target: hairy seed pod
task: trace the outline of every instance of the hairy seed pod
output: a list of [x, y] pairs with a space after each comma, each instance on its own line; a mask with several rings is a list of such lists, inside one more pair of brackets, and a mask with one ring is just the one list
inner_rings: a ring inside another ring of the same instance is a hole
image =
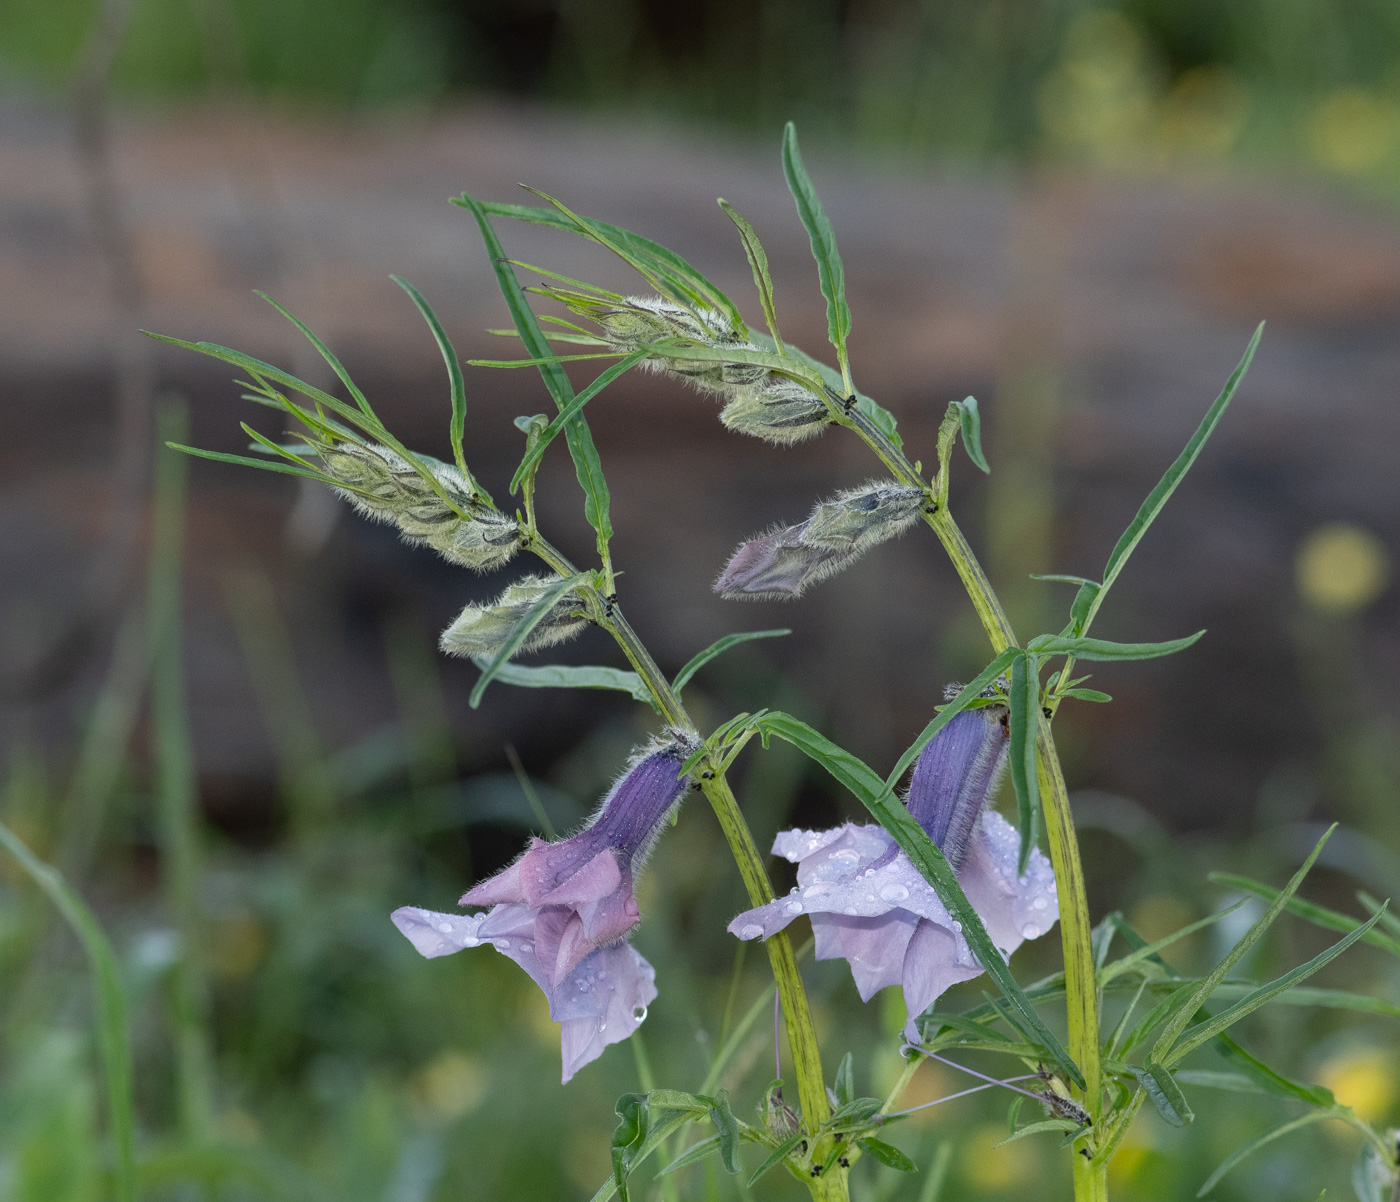
[[844, 569], [871, 547], [903, 533], [918, 518], [924, 495], [920, 488], [885, 482], [873, 482], [818, 504], [804, 522], [791, 527], [780, 527], [746, 542], [737, 549], [713, 588], [728, 599], [795, 599], [809, 586]]
[[764, 385], [756, 389], [739, 391], [720, 413], [720, 420], [725, 426], [737, 432], [761, 438], [778, 445], [791, 445], [822, 433], [830, 422], [830, 415], [824, 401], [801, 385], [784, 377], [772, 375]]
[[[558, 582], [558, 577], [528, 576], [508, 586], [496, 600], [484, 605], [468, 605], [441, 636], [439, 645], [445, 653], [470, 657], [491, 657], [497, 652], [543, 594]], [[534, 628], [516, 653], [527, 653], [560, 643], [578, 635], [587, 626], [587, 619], [580, 614], [578, 596], [566, 592]]]

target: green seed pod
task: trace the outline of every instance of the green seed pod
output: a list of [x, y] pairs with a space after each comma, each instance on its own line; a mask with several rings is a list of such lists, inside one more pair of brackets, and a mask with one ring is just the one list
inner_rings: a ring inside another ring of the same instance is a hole
[[[544, 593], [558, 582], [558, 577], [528, 576], [508, 586], [496, 600], [484, 605], [468, 605], [441, 636], [439, 644], [445, 653], [470, 657], [489, 657], [495, 654]], [[519, 653], [527, 653], [560, 643], [580, 634], [589, 622], [581, 615], [579, 597], [569, 592], [563, 596], [534, 628], [519, 649]]]
[[773, 375], [765, 385], [758, 389], [738, 392], [721, 412], [720, 419], [725, 426], [737, 432], [754, 436], [781, 445], [790, 445], [821, 434], [830, 422], [830, 415], [824, 401], [801, 385], [784, 377]]
[[807, 521], [802, 541], [809, 546], [828, 548], [857, 557], [871, 547], [903, 533], [918, 519], [924, 494], [920, 488], [890, 483], [872, 483], [839, 494], [831, 500], [817, 504]]

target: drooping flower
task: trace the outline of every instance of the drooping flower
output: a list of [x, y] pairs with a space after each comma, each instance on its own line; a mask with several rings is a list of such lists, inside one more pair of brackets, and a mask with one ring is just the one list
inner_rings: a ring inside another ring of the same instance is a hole
[[918, 487], [875, 481], [817, 504], [803, 523], [776, 529], [745, 542], [734, 553], [713, 588], [727, 599], [796, 599], [809, 586], [844, 569], [873, 546], [904, 533], [917, 520], [925, 495]]
[[521, 965], [548, 996], [551, 1017], [563, 1024], [564, 1080], [614, 1042], [632, 1034], [656, 994], [652, 967], [623, 940], [641, 919], [632, 884], [666, 817], [688, 788], [680, 767], [691, 746], [679, 735], [652, 746], [633, 759], [584, 830], [554, 844], [534, 837], [523, 856], [505, 870], [473, 887], [461, 898], [462, 905], [490, 905], [488, 913], [467, 916], [442, 914], [407, 906], [394, 912], [393, 921], [424, 956], [435, 956], [488, 942]]
[[[740, 939], [768, 938], [804, 912], [811, 917], [818, 959], [846, 958], [863, 1001], [889, 985], [902, 984], [908, 1016], [906, 1037], [918, 1039], [914, 1020], [951, 985], [977, 976], [984, 970], [932, 887], [882, 827], [847, 823], [830, 831], [780, 831], [772, 852], [798, 864], [798, 884], [789, 895], [739, 915], [728, 927]], [[982, 810], [1004, 764], [1006, 739], [1001, 707], [991, 706], [958, 714], [920, 754], [907, 800], [910, 811], [953, 863], [960, 884], [995, 945], [1007, 958], [1024, 940], [1043, 935], [1059, 917], [1054, 876], [1047, 858], [1033, 849], [1025, 874], [1017, 877], [1018, 834], [998, 813]]]

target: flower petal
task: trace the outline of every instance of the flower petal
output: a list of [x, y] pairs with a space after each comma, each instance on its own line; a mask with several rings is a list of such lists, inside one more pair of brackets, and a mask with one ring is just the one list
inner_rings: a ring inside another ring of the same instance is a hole
[[416, 907], [402, 907], [391, 913], [391, 919], [397, 928], [424, 957], [431, 958], [454, 953], [465, 948], [478, 946], [482, 941], [477, 931], [485, 915], [465, 915], [434, 912]]
[[816, 941], [815, 957], [820, 960], [842, 958], [848, 960], [861, 1000], [867, 1002], [882, 988], [901, 983], [908, 945], [917, 927], [924, 921], [906, 910], [895, 909], [884, 915], [872, 918], [852, 917], [822, 914], [811, 917]]
[[657, 995], [652, 966], [628, 944], [620, 943], [597, 949], [549, 994], [551, 1017], [561, 1023], [561, 1047], [563, 1059], [563, 1082], [567, 1082], [581, 1066], [597, 1058], [606, 1046], [629, 1037], [644, 1020], [647, 1008]]

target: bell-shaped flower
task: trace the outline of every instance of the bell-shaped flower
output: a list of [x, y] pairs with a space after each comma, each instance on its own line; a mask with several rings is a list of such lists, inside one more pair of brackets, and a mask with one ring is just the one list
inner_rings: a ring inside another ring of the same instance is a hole
[[508, 868], [471, 888], [460, 900], [463, 905], [492, 906], [488, 913], [471, 916], [445, 915], [408, 906], [394, 912], [393, 921], [424, 955], [433, 956], [488, 942], [523, 966], [549, 998], [551, 1017], [563, 1024], [564, 1081], [609, 1044], [629, 1036], [655, 995], [651, 966], [621, 940], [641, 920], [632, 884], [669, 812], [686, 792], [687, 782], [679, 770], [691, 745], [680, 737], [656, 743], [633, 759], [584, 830], [553, 844], [533, 837], [524, 855]]
[[[863, 1001], [889, 985], [902, 984], [908, 1016], [906, 1036], [917, 1039], [914, 1021], [951, 985], [981, 975], [983, 968], [934, 890], [881, 826], [846, 824], [829, 831], [780, 831], [772, 852], [798, 864], [797, 886], [786, 896], [737, 916], [727, 929], [741, 939], [768, 938], [805, 912], [811, 918], [818, 959], [846, 958]], [[1019, 835], [997, 812], [983, 810], [1005, 760], [1004, 708], [991, 706], [958, 714], [920, 754], [907, 800], [910, 811], [950, 859], [965, 894], [981, 918], [994, 945], [1007, 957], [1025, 940], [1043, 935], [1059, 917], [1054, 876], [1047, 858], [1033, 849], [1025, 874], [1017, 876]]]

